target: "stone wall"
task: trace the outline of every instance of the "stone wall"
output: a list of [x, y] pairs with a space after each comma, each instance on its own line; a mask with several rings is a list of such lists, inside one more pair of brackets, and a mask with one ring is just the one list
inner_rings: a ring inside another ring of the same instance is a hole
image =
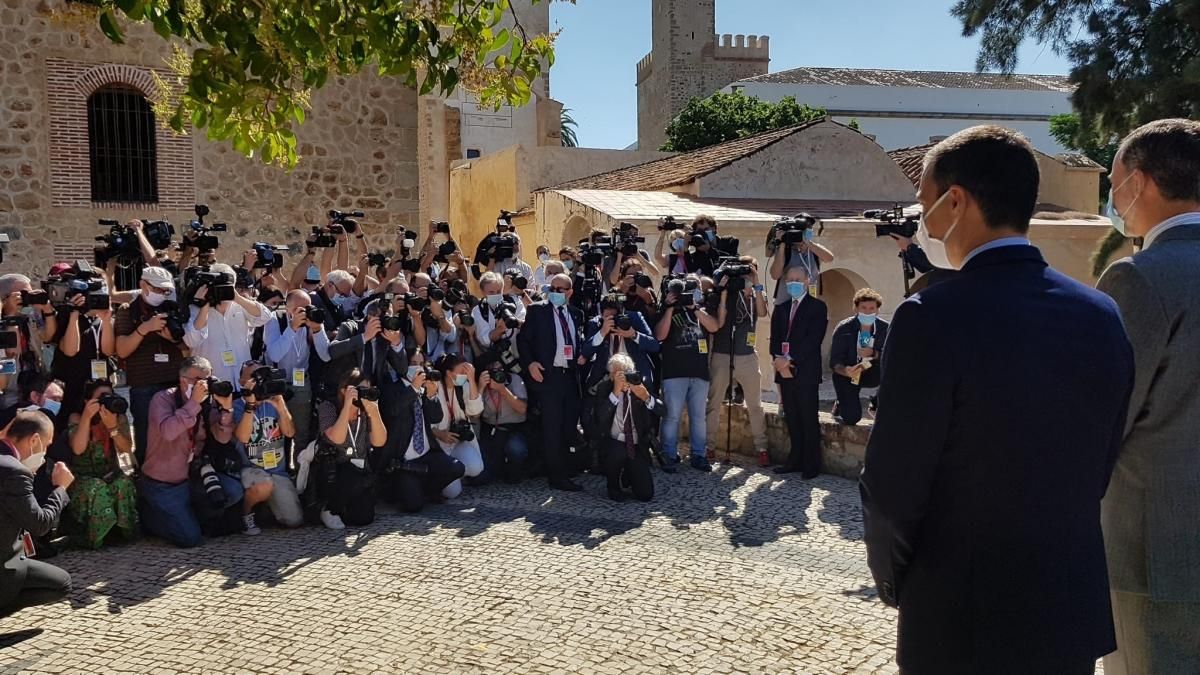
[[416, 93], [394, 80], [369, 74], [351, 78], [337, 78], [314, 94], [307, 122], [297, 130], [302, 160], [292, 173], [238, 155], [227, 144], [211, 142], [196, 132], [180, 139], [160, 130], [158, 148], [159, 204], [92, 204], [74, 177], [87, 165], [86, 147], [64, 146], [56, 130], [86, 106], [87, 79], [96, 68], [115, 73], [115, 79], [145, 89], [149, 70], [163, 68], [169, 46], [145, 26], [126, 26], [126, 45], [113, 45], [89, 23], [69, 24], [49, 14], [69, 5], [61, 0], [6, 0], [0, 11], [0, 182], [0, 230], [13, 238], [2, 269], [42, 275], [53, 260], [89, 257], [95, 236], [104, 233], [96, 218], [166, 217], [178, 226], [190, 219], [192, 202], [207, 202], [213, 211], [210, 220], [228, 222], [231, 231], [221, 238], [225, 249], [245, 248], [254, 241], [293, 243], [330, 208], [365, 210], [367, 230], [376, 246], [390, 248], [394, 225], [417, 225], [420, 198], [418, 182]]

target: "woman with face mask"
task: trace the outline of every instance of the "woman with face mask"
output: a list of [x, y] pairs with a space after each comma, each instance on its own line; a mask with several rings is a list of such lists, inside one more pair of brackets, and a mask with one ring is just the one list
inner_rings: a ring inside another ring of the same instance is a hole
[[68, 524], [79, 529], [84, 544], [93, 549], [100, 548], [114, 528], [124, 541], [130, 541], [137, 538], [139, 530], [136, 491], [131, 476], [134, 465], [129, 423], [124, 412], [113, 412], [128, 409], [125, 401], [114, 396], [111, 384], [104, 379], [86, 383], [83, 391], [85, 399], [82, 411], [70, 415], [67, 429], [74, 458], [72, 463], [79, 475], [69, 492], [72, 500], [67, 510]]
[[56, 602], [66, 596], [71, 590], [71, 576], [61, 569], [28, 557], [36, 554], [33, 538], [45, 536], [58, 525], [59, 517], [70, 501], [67, 491], [75, 478], [65, 464], [57, 463], [51, 473], [51, 482], [55, 488], [43, 506], [35, 499], [33, 488], [34, 472], [42, 466], [47, 447], [54, 441], [54, 426], [42, 412], [21, 411], [3, 431], [0, 440], [0, 509], [5, 515], [0, 521], [0, 540], [9, 552], [0, 562], [0, 618], [23, 608]]
[[655, 256], [659, 265], [670, 274], [683, 274], [696, 271], [694, 263], [691, 259], [688, 249], [689, 235], [684, 229], [676, 229], [659, 237]]
[[[466, 477], [479, 476], [485, 469], [473, 422], [483, 413], [483, 403], [473, 366], [456, 354], [446, 354], [434, 362], [435, 370], [443, 374], [437, 396], [442, 408], [442, 420], [432, 426], [432, 432], [437, 442], [446, 453], [463, 463]], [[462, 491], [462, 480], [456, 480], [443, 489], [442, 495], [447, 498], [457, 497]]]

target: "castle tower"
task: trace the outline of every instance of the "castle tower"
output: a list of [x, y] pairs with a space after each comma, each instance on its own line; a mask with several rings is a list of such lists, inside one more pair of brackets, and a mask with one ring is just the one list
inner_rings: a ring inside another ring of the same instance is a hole
[[638, 110], [638, 147], [645, 150], [656, 149], [665, 141], [665, 128], [693, 97], [704, 97], [737, 80], [768, 72], [770, 43], [767, 36], [715, 35], [715, 0], [652, 0], [652, 51], [637, 64]]

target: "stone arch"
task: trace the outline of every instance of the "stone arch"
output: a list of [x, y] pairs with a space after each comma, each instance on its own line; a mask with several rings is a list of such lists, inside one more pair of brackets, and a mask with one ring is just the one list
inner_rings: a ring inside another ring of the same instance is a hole
[[562, 240], [558, 246], [576, 246], [579, 240], [587, 237], [592, 227], [592, 223], [584, 216], [579, 214], [574, 214], [568, 219], [563, 228]]
[[135, 88], [147, 99], [151, 99], [156, 88], [153, 78], [147, 70], [127, 64], [101, 64], [86, 71], [77, 77], [74, 82], [74, 86], [81, 96], [86, 98], [102, 87], [113, 84], [125, 85]]
[[871, 286], [862, 276], [851, 270], [843, 268], [824, 270], [820, 275], [821, 289], [821, 298], [828, 306], [829, 319], [826, 333], [822, 346], [822, 363], [827, 365], [832, 333], [837, 324], [852, 313], [852, 304], [855, 291]]

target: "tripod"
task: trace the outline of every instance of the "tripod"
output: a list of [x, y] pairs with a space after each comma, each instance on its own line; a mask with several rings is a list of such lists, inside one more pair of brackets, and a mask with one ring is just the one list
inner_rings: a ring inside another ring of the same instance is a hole
[[[736, 290], [729, 288], [730, 292], [736, 292], [737, 303], [728, 300], [727, 305], [733, 305], [733, 319], [728, 321], [729, 355], [729, 379], [730, 397], [725, 401], [727, 417], [726, 425], [727, 429], [725, 448], [725, 463], [731, 463], [732, 438], [732, 428], [733, 392], [735, 381], [734, 350], [734, 343], [735, 327], [737, 322], [738, 310], [745, 306], [745, 300], [742, 294], [746, 280], [740, 276], [731, 280], [729, 286], [733, 286], [735, 282], [740, 281]], [[751, 313], [748, 308], [747, 313]]]

